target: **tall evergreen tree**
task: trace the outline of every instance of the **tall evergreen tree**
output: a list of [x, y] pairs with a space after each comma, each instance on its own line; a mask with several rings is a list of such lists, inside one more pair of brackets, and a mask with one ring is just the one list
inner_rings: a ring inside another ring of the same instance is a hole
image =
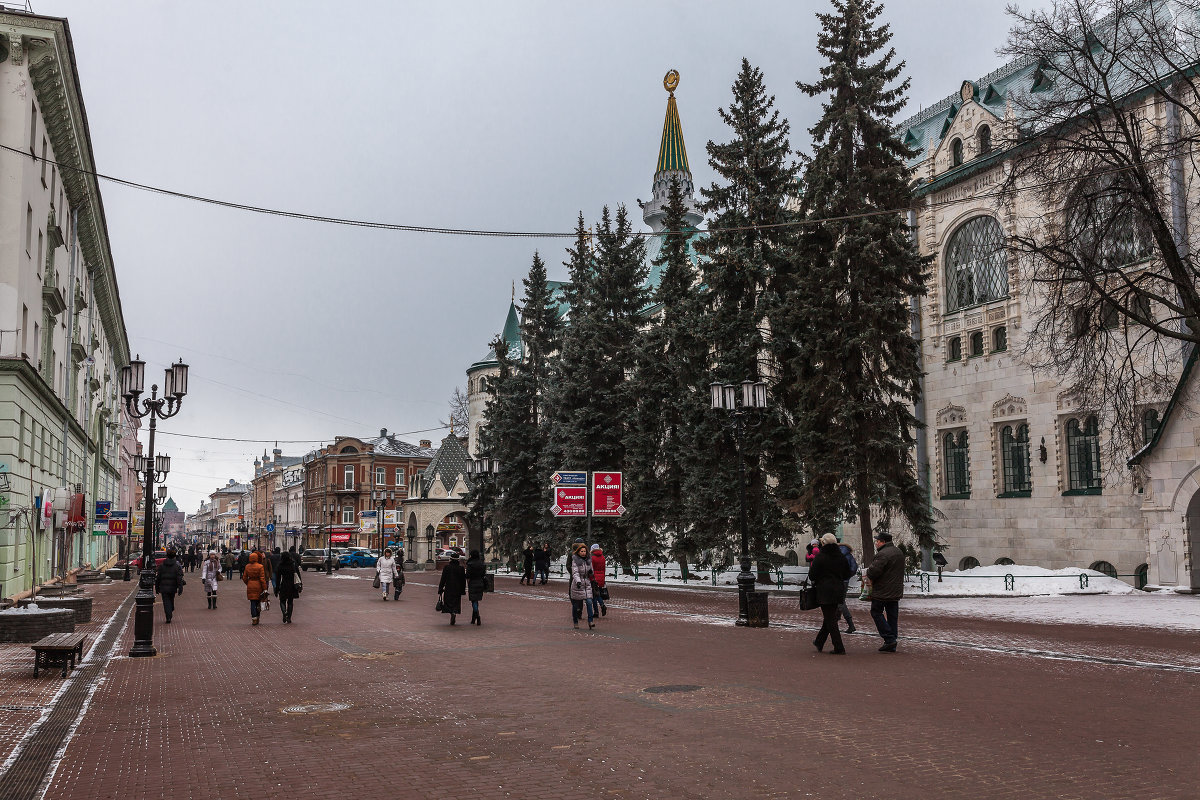
[[663, 270], [653, 301], [658, 306], [640, 338], [631, 389], [635, 397], [628, 443], [629, 496], [627, 518], [633, 548], [656, 553], [669, 539], [672, 555], [684, 570], [702, 549], [725, 544], [701, 539], [689, 519], [686, 489], [694, 463], [695, 433], [705, 410], [708, 344], [700, 328], [701, 319], [695, 269], [689, 254], [689, 242], [697, 233], [686, 226], [685, 216], [687, 209], [677, 179], [669, 187], [660, 253], [653, 263]]
[[[710, 233], [696, 247], [707, 259], [701, 264], [702, 299], [707, 321], [704, 332], [713, 346], [711, 380], [736, 384], [758, 378], [774, 382], [768, 363], [768, 341], [765, 317], [772, 298], [785, 293], [794, 260], [794, 229], [786, 224], [794, 220], [787, 203], [796, 190], [797, 169], [788, 140], [789, 127], [766, 92], [761, 71], [743, 59], [729, 107], [719, 111], [723, 122], [731, 129], [732, 137], [726, 144], [707, 143], [709, 161], [721, 181], [703, 189], [701, 209], [709, 215]], [[691, 514], [704, 538], [726, 537], [737, 529], [739, 472], [737, 453], [721, 419], [709, 412], [700, 424], [697, 441], [712, 443], [696, 451], [697, 468], [688, 493], [695, 505]], [[758, 426], [750, 429], [746, 437], [748, 517], [761, 572], [766, 566], [762, 558], [769, 548], [790, 539], [764, 465], [778, 441], [787, 440], [783, 409], [774, 400]], [[707, 406], [707, 396], [697, 400]]]
[[916, 421], [911, 406], [919, 398], [921, 375], [919, 344], [910, 330], [910, 298], [924, 294], [925, 260], [919, 255], [904, 216], [893, 211], [910, 204], [908, 150], [898, 137], [891, 121], [904, 105], [908, 81], [897, 81], [905, 64], [896, 61], [889, 26], [875, 23], [883, 8], [876, 0], [832, 0], [833, 12], [818, 15], [823, 28], [818, 37], [818, 51], [828, 60], [815, 84], [797, 83], [803, 93], [825, 98], [822, 118], [810, 129], [816, 148], [804, 171], [801, 210], [810, 223], [801, 228], [798, 281], [779, 297], [770, 319], [772, 330], [790, 349], [784, 367], [798, 379], [789, 383], [786, 401], [796, 412], [797, 459], [805, 468], [804, 516], [817, 531], [829, 530], [841, 512], [859, 520], [864, 554], [872, 553], [872, 505], [904, 515], [923, 546], [932, 544], [935, 536], [928, 500], [918, 488], [913, 458]]
[[[575, 247], [568, 251], [571, 280], [565, 294], [571, 305], [553, 378], [551, 452], [559, 461], [553, 468], [624, 471], [629, 410], [636, 401], [626, 377], [633, 372], [641, 312], [647, 304], [645, 249], [642, 239], [634, 234], [625, 206], [619, 206], [614, 218], [606, 207], [596, 231], [596, 247], [593, 254], [580, 216]], [[614, 547], [620, 563], [628, 569], [630, 561], [626, 526], [611, 518], [594, 521], [592, 537]], [[579, 530], [573, 523], [568, 529]]]

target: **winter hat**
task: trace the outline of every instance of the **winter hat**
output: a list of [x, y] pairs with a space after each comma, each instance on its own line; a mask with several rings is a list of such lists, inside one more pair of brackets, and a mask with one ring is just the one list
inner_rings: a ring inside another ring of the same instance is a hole
[[821, 537], [820, 542], [823, 544], [837, 544], [837, 537], [832, 533], [826, 533]]
[[598, 551], [601, 549], [599, 543], [595, 543], [590, 546], [589, 550], [592, 552]]
[[451, 552], [450, 557], [453, 560], [458, 560], [460, 556], [459, 552], [456, 550]]
[[875, 534], [874, 535], [874, 540], [879, 541], [886, 543], [890, 543], [893, 539], [892, 534], [885, 532], [880, 532]]

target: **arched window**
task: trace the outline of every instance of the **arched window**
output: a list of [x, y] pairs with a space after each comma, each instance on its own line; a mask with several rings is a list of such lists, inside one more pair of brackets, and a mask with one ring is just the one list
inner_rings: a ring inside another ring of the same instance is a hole
[[976, 357], [984, 354], [984, 337], [982, 331], [975, 331], [970, 336], [970, 357]]
[[1120, 185], [1114, 175], [1086, 180], [1075, 192], [1068, 209], [1068, 232], [1077, 257], [1083, 262], [1082, 266], [1097, 270], [1116, 269], [1145, 259], [1153, 253], [1153, 238], [1142, 214], [1135, 204], [1133, 195]]
[[959, 563], [959, 570], [967, 570], [976, 568], [980, 566], [978, 559], [972, 556], [966, 556], [961, 559]]
[[964, 430], [957, 433], [947, 432], [943, 438], [943, 462], [945, 478], [945, 492], [944, 499], [964, 499], [970, 497], [968, 433]]
[[960, 336], [954, 336], [949, 339], [948, 344], [948, 354], [947, 361], [959, 361], [962, 357], [962, 342]]
[[1007, 268], [1003, 233], [998, 222], [992, 216], [978, 216], [969, 220], [957, 229], [950, 238], [946, 250], [946, 313], [1007, 297], [1009, 293]]
[[1068, 420], [1066, 427], [1068, 466], [1068, 490], [1074, 492], [1098, 493], [1102, 486], [1098, 425], [1097, 419], [1093, 414], [1081, 422], [1077, 417]]
[[1002, 565], [1006, 566], [1015, 564], [1014, 560], [1008, 557], [1002, 557], [994, 561], [995, 565]]
[[992, 148], [991, 139], [991, 131], [989, 125], [982, 125], [978, 131], [978, 154], [981, 156], [989, 154]]
[[341, 454], [355, 454], [359, 451], [354, 446], [348, 445], [342, 448], [339, 452]]
[[1007, 425], [1002, 428], [1000, 437], [1003, 480], [1003, 494], [1009, 496], [1029, 496], [1031, 489], [1030, 466], [1030, 446], [1028, 425], [1022, 424], [1015, 427]]
[[951, 143], [951, 153], [952, 167], [957, 167], [963, 164], [963, 144], [961, 139], [955, 138]]
[[1000, 326], [993, 330], [992, 339], [993, 337], [992, 348], [993, 352], [1002, 352], [1007, 350], [1007, 331], [1005, 326]]
[[1151, 408], [1144, 411], [1142, 417], [1142, 431], [1144, 443], [1149, 443], [1157, 432], [1161, 423], [1159, 413], [1157, 409]]
[[1148, 564], [1144, 563], [1136, 568], [1134, 572], [1135, 582], [1135, 589], [1144, 589], [1148, 583]]
[[1100, 560], [1093, 563], [1089, 566], [1089, 569], [1095, 571], [1100, 572], [1112, 578], [1117, 578], [1118, 574], [1116, 569], [1110, 562]]
[[788, 549], [785, 554], [785, 564], [789, 566], [798, 566], [799, 562], [798, 553], [794, 550]]

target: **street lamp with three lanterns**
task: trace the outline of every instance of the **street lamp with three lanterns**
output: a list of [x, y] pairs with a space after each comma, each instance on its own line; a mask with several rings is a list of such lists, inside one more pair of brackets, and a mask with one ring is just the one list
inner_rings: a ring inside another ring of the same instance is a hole
[[126, 412], [133, 418], [149, 418], [148, 456], [141, 455], [134, 458], [139, 480], [144, 481], [145, 504], [143, 534], [143, 568], [139, 578], [139, 587], [135, 598], [136, 608], [134, 618], [134, 643], [129, 653], [130, 657], [154, 656], [157, 652], [153, 644], [153, 611], [156, 570], [148, 527], [153, 525], [156, 502], [154, 484], [165, 480], [170, 470], [170, 456], [155, 454], [156, 419], [167, 419], [177, 414], [188, 389], [188, 366], [182, 360], [165, 368], [163, 383], [163, 397], [158, 397], [158, 384], [152, 384], [150, 398], [142, 398], [145, 387], [145, 362], [138, 356], [120, 370], [120, 390]]
[[[500, 470], [500, 463], [497, 459], [485, 456], [477, 459], [469, 460], [467, 464], [467, 474], [476, 479], [494, 475]], [[479, 551], [481, 557], [484, 556], [483, 524], [476, 524], [471, 532], [471, 549]]]

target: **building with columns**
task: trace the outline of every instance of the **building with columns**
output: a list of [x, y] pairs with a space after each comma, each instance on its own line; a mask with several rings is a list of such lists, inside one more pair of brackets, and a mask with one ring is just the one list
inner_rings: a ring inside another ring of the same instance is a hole
[[[86, 115], [70, 29], [65, 19], [7, 10], [0, 12], [0, 239], [0, 378], [0, 523], [0, 597], [24, 594], [56, 573], [88, 564], [103, 566], [117, 555], [116, 537], [91, 536], [95, 500], [109, 500], [119, 507], [133, 501], [127, 463], [130, 422], [122, 416], [117, 390], [120, 368], [131, 358]], [[36, 511], [51, 494], [62, 501], [83, 494], [86, 519], [68, 531], [58, 518], [43, 526]]]

